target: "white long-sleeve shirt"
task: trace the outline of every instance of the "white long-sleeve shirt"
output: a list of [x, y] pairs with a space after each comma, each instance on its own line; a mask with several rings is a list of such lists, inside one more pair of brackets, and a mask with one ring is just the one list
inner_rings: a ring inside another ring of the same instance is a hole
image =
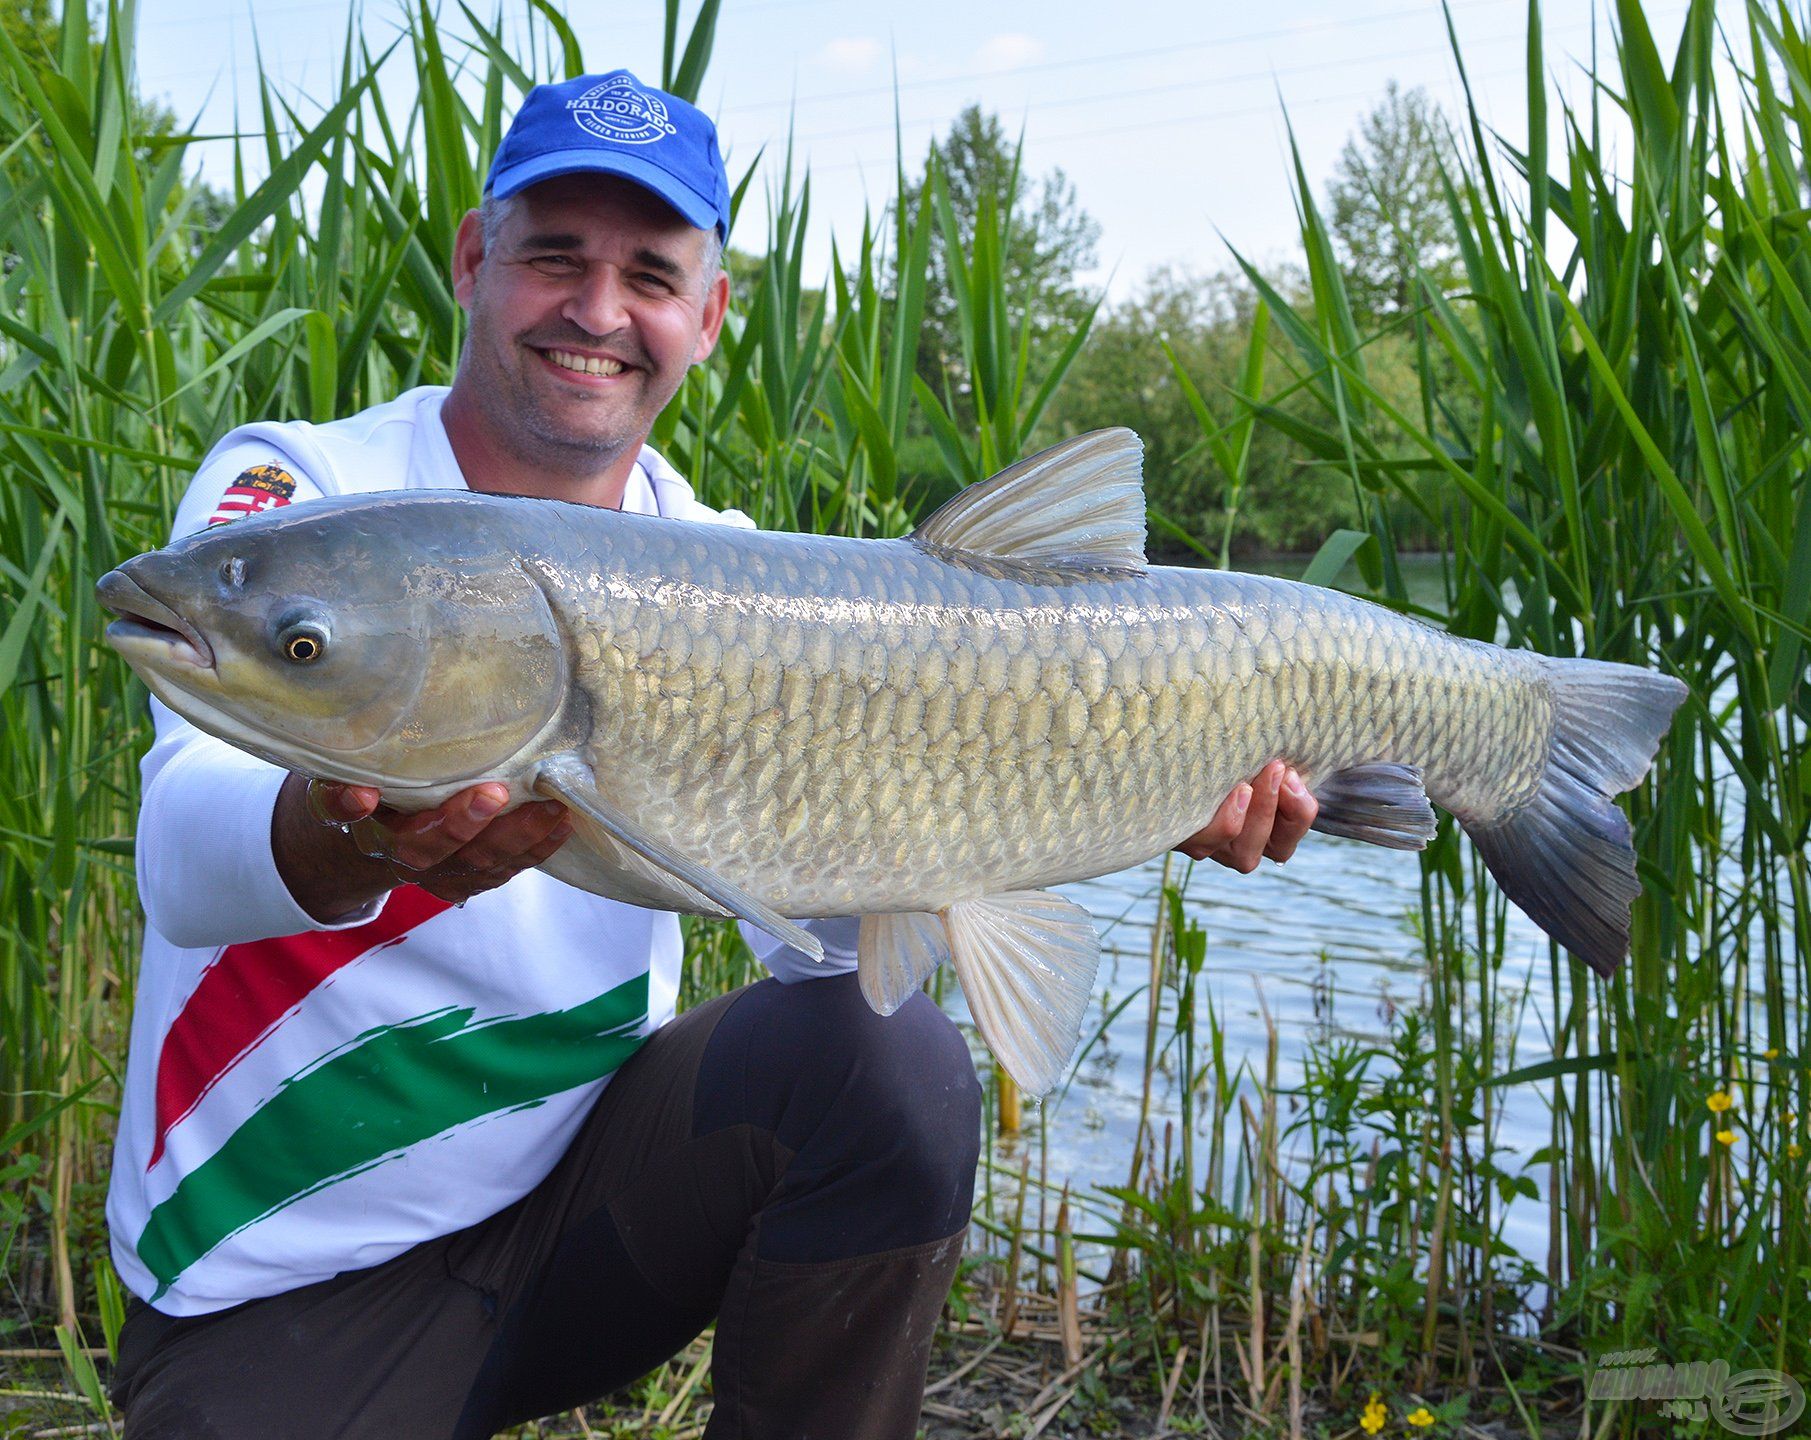
[[[290, 895], [271, 854], [271, 816], [286, 772], [205, 734], [153, 700], [156, 740], [145, 758], [136, 865], [147, 924], [108, 1209], [116, 1265], [131, 1290], [169, 1314], [196, 1315], [382, 1262], [409, 1247], [480, 1221], [529, 1192], [557, 1162], [612, 1072], [675, 1009], [682, 949], [677, 918], [589, 894], [532, 869], [456, 908], [408, 885], [333, 926], [316, 922]], [[253, 512], [331, 495], [414, 488], [466, 488], [439, 417], [445, 389], [425, 386], [335, 424], [259, 423], [231, 432], [206, 457], [175, 516], [173, 538]], [[744, 515], [711, 511], [652, 449], [643, 449], [622, 503], [631, 512], [747, 526]], [[784, 981], [853, 969], [856, 921], [814, 921], [827, 953], [821, 966], [752, 928], [744, 932], [763, 963]]]

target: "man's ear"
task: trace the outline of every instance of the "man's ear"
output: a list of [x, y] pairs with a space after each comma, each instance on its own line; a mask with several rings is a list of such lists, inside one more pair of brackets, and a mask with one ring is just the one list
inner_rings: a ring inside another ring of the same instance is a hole
[[696, 364], [705, 361], [714, 349], [726, 315], [731, 283], [726, 272], [720, 270], [706, 295], [700, 335], [691, 361]]
[[478, 271], [484, 257], [483, 235], [478, 210], [467, 210], [461, 221], [456, 237], [451, 266], [454, 296], [457, 302], [468, 311]]

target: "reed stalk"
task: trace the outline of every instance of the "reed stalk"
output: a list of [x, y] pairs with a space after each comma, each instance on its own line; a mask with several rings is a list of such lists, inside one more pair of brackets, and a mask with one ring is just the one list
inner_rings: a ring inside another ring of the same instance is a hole
[[[1140, 1120], [1126, 1183], [1103, 1201], [1076, 1194], [1047, 1226], [1052, 1116], [1040, 1112], [1036, 1182], [1025, 1149], [1011, 1227], [992, 1217], [992, 1165], [978, 1226], [1068, 1285], [1111, 1280], [1152, 1333], [1157, 1388], [1266, 1407], [1287, 1366], [1290, 1426], [1323, 1320], [1328, 1394], [1413, 1375], [1468, 1386], [1480, 1345], [1503, 1374], [1526, 1352], [1580, 1357], [1667, 1340], [1672, 1356], [1811, 1374], [1802, 1280], [1811, 1258], [1806, 1152], [1811, 1150], [1811, 867], [1811, 241], [1803, 223], [1811, 106], [1811, 40], [1786, 0], [1751, 0], [1734, 15], [1693, 0], [1675, 54], [1663, 60], [1637, 0], [1618, 0], [1618, 40], [1582, 113], [1554, 102], [1530, 3], [1527, 135], [1499, 138], [1468, 105], [1446, 182], [1465, 278], [1380, 321], [1386, 339], [1413, 339], [1419, 395], [1405, 404], [1375, 377], [1311, 188], [1297, 162], [1306, 290], [1289, 294], [1246, 265], [1262, 303], [1227, 425], [1214, 425], [1196, 379], [1177, 371], [1225, 485], [1227, 529], [1205, 549], [1225, 564], [1259, 426], [1351, 484], [1359, 527], [1331, 537], [1306, 578], [1347, 583], [1463, 635], [1659, 667], [1684, 679], [1692, 696], [1630, 806], [1644, 887], [1628, 966], [1605, 984], [1556, 949], [1543, 956], [1549, 1057], [1517, 1056], [1504, 904], [1450, 824], [1424, 858], [1420, 930], [1428, 990], [1378, 1044], [1328, 1031], [1308, 1046], [1299, 1085], [1282, 1086], [1274, 1028], [1263, 1058], [1227, 1054], [1200, 926], [1167, 868], [1152, 947]], [[393, 53], [413, 84], [390, 88], [354, 33], [321, 104], [294, 108], [267, 83], [226, 193], [205, 194], [190, 175], [189, 134], [148, 134], [133, 89], [133, 4], [123, 3], [93, 44], [80, 6], [67, 8], [49, 68], [0, 38], [0, 798], [0, 1238], [23, 1315], [77, 1367], [84, 1336], [115, 1343], [123, 1304], [96, 1224], [139, 949], [133, 874], [138, 759], [150, 737], [142, 689], [101, 641], [92, 583], [123, 556], [161, 544], [181, 488], [218, 435], [253, 417], [332, 418], [453, 373], [464, 323], [447, 277], [453, 233], [508, 112], [533, 80], [584, 69], [573, 35], [538, 5], [523, 37], [475, 22], [458, 39], [421, 6]], [[919, 206], [885, 205], [818, 276], [803, 259], [817, 217], [808, 173], [783, 160], [768, 191], [766, 233], [735, 235], [749, 262], [720, 348], [658, 421], [655, 439], [713, 504], [739, 506], [764, 524], [881, 537], [908, 533], [928, 492], [978, 480], [1049, 438], [1043, 418], [1090, 326], [1040, 357], [1008, 278], [1016, 177], [964, 228], [934, 163]], [[915, 366], [933, 253], [952, 280], [965, 395], [927, 385]], [[757, 972], [732, 928], [688, 922], [684, 1003], [742, 984]], [[1417, 606], [1404, 586], [1393, 517], [1408, 514], [1446, 541], [1440, 604]], [[669, 0], [664, 83], [695, 96], [710, 59], [716, 0], [685, 25]], [[1543, 1152], [1515, 1154], [1497, 1136], [1507, 1095], [1538, 1092], [1550, 1112]], [[1508, 1210], [1532, 1200], [1549, 1218], [1538, 1264], [1504, 1242]], [[1119, 1253], [1109, 1273], [1070, 1224], [1093, 1204]], [[1707, 1095], [1739, 1092], [1732, 1146], [1717, 1141]], [[1175, 1113], [1159, 1115], [1153, 1075], [1174, 1077]], [[1626, 1405], [1596, 1426], [1637, 1423]]]

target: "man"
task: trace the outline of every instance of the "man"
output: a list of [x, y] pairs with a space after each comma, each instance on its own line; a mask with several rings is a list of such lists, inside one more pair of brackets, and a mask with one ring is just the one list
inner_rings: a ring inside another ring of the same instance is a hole
[[[829, 959], [822, 967], [751, 934], [776, 977], [673, 1018], [681, 949], [677, 920], [571, 889], [538, 870], [569, 833], [557, 804], [502, 810], [502, 786], [478, 784], [424, 815], [394, 815], [370, 789], [306, 782], [200, 734], [159, 705], [137, 848], [148, 929], [109, 1208], [117, 1267], [137, 1297], [123, 1334], [116, 1390], [132, 1437], [474, 1436], [603, 1395], [673, 1354], [715, 1317], [713, 1437], [909, 1437], [915, 1430], [931, 1337], [967, 1228], [977, 1144], [978, 1089], [966, 1044], [923, 995], [883, 1021], [858, 995], [851, 922], [817, 922]], [[419, 389], [335, 425], [258, 424], [236, 430], [210, 453], [178, 512], [175, 533], [326, 494], [404, 487], [472, 487], [719, 522], [645, 441], [656, 416], [715, 344], [729, 298], [720, 263], [730, 195], [712, 124], [692, 107], [618, 72], [534, 90], [493, 159], [484, 209], [464, 217], [454, 257], [455, 291], [471, 322], [454, 387]], [[1245, 869], [1288, 856], [1314, 816], [1314, 803], [1279, 763], [1236, 792], [1185, 849]]]

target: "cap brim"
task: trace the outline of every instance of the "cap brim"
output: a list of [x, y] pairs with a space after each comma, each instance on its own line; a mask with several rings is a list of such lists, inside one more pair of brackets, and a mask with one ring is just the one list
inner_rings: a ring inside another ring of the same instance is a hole
[[665, 202], [697, 229], [718, 230], [720, 222], [715, 205], [662, 168], [633, 155], [588, 148], [545, 153], [523, 163], [503, 169], [494, 177], [488, 193], [503, 200], [532, 184], [567, 174], [592, 173], [613, 175], [634, 182]]

